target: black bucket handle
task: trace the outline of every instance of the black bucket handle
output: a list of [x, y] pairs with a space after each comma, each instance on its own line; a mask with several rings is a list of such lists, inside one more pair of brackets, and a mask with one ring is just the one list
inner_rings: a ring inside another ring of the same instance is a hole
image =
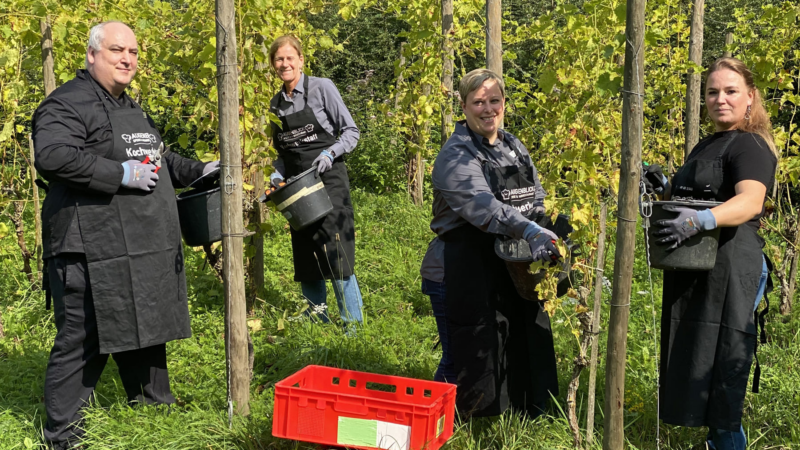
[[216, 173], [220, 171], [220, 167], [218, 167], [213, 170], [207, 173], [202, 175], [196, 179], [185, 188], [187, 189], [191, 188], [194, 184], [208, 176], [209, 176]]

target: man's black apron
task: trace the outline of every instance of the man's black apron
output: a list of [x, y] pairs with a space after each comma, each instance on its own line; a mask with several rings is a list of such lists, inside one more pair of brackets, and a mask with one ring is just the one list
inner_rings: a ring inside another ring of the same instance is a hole
[[[334, 208], [324, 219], [299, 231], [291, 229], [295, 274], [294, 281], [312, 281], [326, 279], [339, 279], [351, 276], [354, 270], [355, 260], [355, 246], [354, 215], [350, 197], [348, 176], [344, 160], [340, 157], [335, 159], [332, 168], [320, 175]], [[279, 155], [285, 163], [286, 177], [291, 177], [311, 168], [313, 161], [320, 155], [321, 151], [330, 148], [336, 141], [336, 137], [327, 132], [319, 123], [308, 103], [309, 77], [304, 76], [304, 94], [305, 106], [303, 110], [281, 117], [282, 130], [274, 128], [275, 144]], [[279, 94], [279, 106], [284, 97]]]
[[[160, 170], [156, 187], [150, 192], [121, 187], [115, 195], [88, 195], [79, 197], [77, 209], [96, 313], [101, 353], [114, 353], [147, 347], [191, 336], [181, 239], [175, 196], [169, 170]], [[113, 148], [109, 154], [97, 156], [121, 162], [133, 159], [143, 161], [146, 157], [155, 158], [162, 142], [158, 131], [152, 127], [141, 107], [111, 109], [107, 107], [105, 97], [93, 83], [96, 92], [107, 112], [113, 135]]]
[[[661, 344], [660, 416], [666, 423], [696, 427], [705, 426], [724, 430], [739, 431], [744, 399], [757, 337], [753, 311], [762, 269], [762, 249], [764, 242], [750, 225], [744, 224], [737, 227], [722, 227], [715, 267], [707, 272], [664, 271]], [[672, 183], [672, 195], [703, 200], [728, 201], [720, 191], [723, 181], [723, 155], [738, 132], [731, 132], [716, 143], [720, 148], [715, 158], [710, 160], [697, 160], [691, 153], [686, 163], [675, 176]]]
[[[457, 393], [456, 404], [460, 413], [466, 416], [498, 416], [510, 406], [534, 416], [538, 415], [550, 396], [558, 393], [556, 362], [549, 317], [543, 309], [542, 303], [527, 301], [518, 295], [504, 262], [493, 252], [496, 235], [483, 232], [471, 225], [465, 225], [439, 236], [445, 244], [444, 256], [447, 330], [456, 374]], [[519, 167], [495, 167], [483, 158], [478, 158], [482, 161], [487, 182], [498, 199], [519, 209], [533, 201], [535, 184], [532, 175], [532, 169], [520, 161], [518, 148], [509, 140], [511, 146], [518, 155]], [[482, 142], [473, 135], [473, 141], [477, 149], [483, 149]], [[532, 215], [532, 208], [527, 208], [527, 216]]]

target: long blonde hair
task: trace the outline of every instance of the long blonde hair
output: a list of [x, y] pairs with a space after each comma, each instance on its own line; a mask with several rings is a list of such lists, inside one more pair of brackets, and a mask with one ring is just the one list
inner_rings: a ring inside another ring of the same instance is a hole
[[737, 124], [736, 129], [746, 132], [757, 134], [764, 139], [775, 156], [779, 159], [780, 155], [776, 147], [772, 133], [772, 127], [769, 115], [763, 105], [762, 98], [759, 89], [755, 86], [753, 74], [742, 61], [736, 58], [728, 57], [724, 57], [716, 60], [708, 69], [705, 76], [706, 84], [711, 73], [721, 70], [730, 70], [740, 75], [744, 80], [747, 87], [753, 94], [753, 100], [751, 105], [748, 120], [747, 116]]

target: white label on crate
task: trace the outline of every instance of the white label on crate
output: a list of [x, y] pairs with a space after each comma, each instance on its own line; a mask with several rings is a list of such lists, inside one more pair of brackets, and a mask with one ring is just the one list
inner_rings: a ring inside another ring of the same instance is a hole
[[339, 417], [338, 424], [338, 428], [337, 443], [347, 445], [374, 446], [381, 449], [390, 450], [409, 450], [410, 446], [410, 427], [408, 426], [380, 421], [368, 420], [352, 418]]
[[410, 427], [403, 425], [390, 423], [386, 422], [378, 421], [377, 446], [378, 448], [390, 450], [408, 450], [410, 445]]
[[445, 415], [443, 415], [438, 419], [437, 424], [436, 438], [440, 437], [444, 429], [444, 427]]

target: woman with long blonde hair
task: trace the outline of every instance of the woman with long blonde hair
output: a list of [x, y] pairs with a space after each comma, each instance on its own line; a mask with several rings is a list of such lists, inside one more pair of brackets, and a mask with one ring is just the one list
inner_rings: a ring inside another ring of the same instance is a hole
[[[757, 317], [755, 312], [765, 292], [769, 276], [767, 260], [762, 251], [764, 240], [757, 234], [768, 190], [772, 186], [778, 157], [771, 131], [771, 124], [750, 70], [737, 58], [721, 58], [712, 64], [706, 74], [705, 99], [708, 116], [714, 125], [715, 132], [697, 144], [682, 167], [666, 187], [667, 196], [674, 200], [701, 200], [721, 202], [717, 206], [699, 211], [688, 207], [672, 206], [676, 218], [656, 221], [658, 243], [676, 248], [700, 232], [721, 228], [715, 266], [709, 271], [664, 271], [661, 343], [660, 415], [665, 422], [677, 425], [709, 428], [707, 446], [714, 450], [745, 450], [747, 440], [741, 423], [743, 406], [750, 371], [757, 343]], [[753, 384], [756, 392], [758, 381], [758, 369]]]

